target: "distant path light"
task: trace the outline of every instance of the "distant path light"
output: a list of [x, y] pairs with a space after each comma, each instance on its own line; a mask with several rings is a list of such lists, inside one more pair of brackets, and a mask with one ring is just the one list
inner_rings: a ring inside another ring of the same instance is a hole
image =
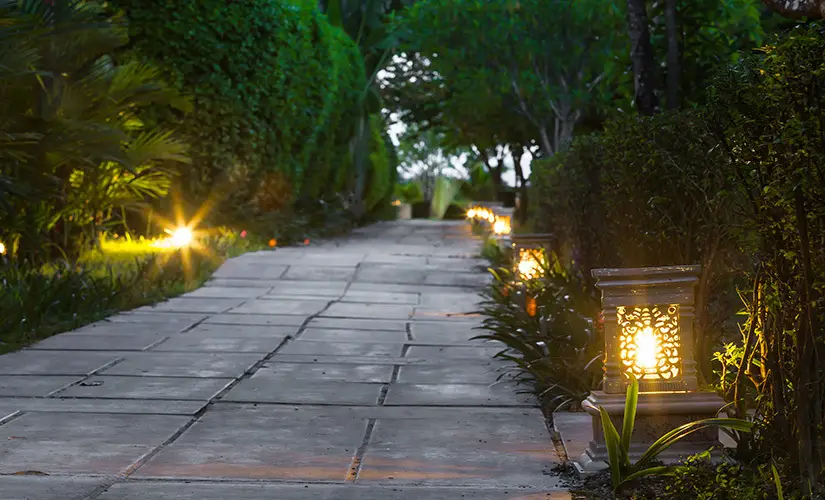
[[171, 236], [170, 241], [171, 245], [177, 248], [185, 247], [191, 245], [194, 238], [193, 232], [190, 228], [186, 227], [180, 227], [172, 231], [168, 231]]
[[0, 255], [5, 255], [6, 253], [6, 246], [3, 244], [5, 243], [0, 242]]

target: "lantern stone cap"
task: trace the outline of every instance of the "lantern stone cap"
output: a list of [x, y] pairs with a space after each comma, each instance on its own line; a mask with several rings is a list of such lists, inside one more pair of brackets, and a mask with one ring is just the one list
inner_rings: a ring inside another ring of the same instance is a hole
[[512, 233], [511, 238], [515, 244], [520, 244], [538, 243], [549, 242], [552, 238], [552, 234], [546, 233]]
[[605, 288], [643, 286], [677, 286], [692, 285], [698, 282], [698, 276], [701, 270], [701, 265], [684, 265], [682, 266], [666, 266], [642, 268], [617, 268], [595, 269], [591, 271], [592, 276], [597, 279], [596, 288]]
[[671, 278], [677, 281], [682, 281], [684, 278], [697, 277], [701, 270], [701, 265], [685, 265], [683, 266], [667, 266], [640, 268], [614, 268], [592, 269], [591, 275], [601, 281], [632, 280], [643, 280], [652, 279], [657, 281]]

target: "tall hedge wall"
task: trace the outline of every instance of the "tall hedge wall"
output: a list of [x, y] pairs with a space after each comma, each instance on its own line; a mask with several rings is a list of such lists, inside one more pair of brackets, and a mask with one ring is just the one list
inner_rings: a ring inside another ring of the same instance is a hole
[[114, 4], [126, 11], [136, 54], [159, 64], [178, 87], [194, 97], [194, 110], [180, 121], [179, 128], [191, 141], [192, 169], [185, 178], [189, 193], [206, 196], [219, 189], [231, 194], [233, 202], [239, 206], [256, 198], [256, 189], [263, 184], [272, 184], [273, 176], [286, 187], [279, 190], [296, 196], [324, 197], [342, 188], [346, 178], [336, 171], [340, 165], [345, 166], [358, 92], [365, 86], [363, 61], [355, 44], [340, 30], [331, 25], [315, 7], [297, 6], [286, 0], [115, 0]]

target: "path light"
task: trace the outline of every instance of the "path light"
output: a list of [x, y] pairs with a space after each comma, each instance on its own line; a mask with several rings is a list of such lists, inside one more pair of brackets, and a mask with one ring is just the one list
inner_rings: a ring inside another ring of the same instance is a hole
[[494, 219], [493, 226], [493, 232], [497, 235], [502, 236], [509, 235], [511, 232], [510, 216], [499, 216]]
[[[630, 457], [635, 460], [654, 441], [666, 432], [691, 421], [714, 416], [724, 405], [724, 400], [713, 392], [698, 391], [694, 350], [694, 290], [701, 266], [672, 266], [648, 268], [600, 269], [591, 271], [601, 292], [604, 321], [605, 363], [602, 389], [591, 393], [581, 406], [591, 415], [593, 439], [576, 465], [583, 471], [595, 471], [606, 467], [607, 455], [599, 413], [600, 405], [607, 411], [617, 428], [621, 428], [626, 390], [631, 376], [639, 380], [639, 399]], [[713, 427], [693, 433], [660, 456], [663, 461], [672, 462], [719, 445], [717, 429]]]
[[191, 228], [184, 226], [180, 226], [174, 229], [167, 229], [163, 230], [170, 236], [166, 238], [161, 238], [151, 242], [151, 246], [158, 248], [169, 249], [179, 249], [191, 247], [195, 242], [195, 237], [194, 232]]
[[7, 250], [6, 251], [6, 247], [3, 242], [0, 242], [0, 255], [5, 255]]
[[177, 248], [181, 248], [189, 246], [192, 242], [194, 238], [193, 232], [190, 228], [186, 227], [179, 227], [173, 230], [166, 230], [167, 233], [171, 235], [170, 240], [171, 245]]
[[529, 280], [541, 277], [548, 262], [548, 250], [550, 243], [551, 235], [547, 234], [512, 234], [511, 238], [513, 250], [514, 264], [514, 270], [521, 280]]

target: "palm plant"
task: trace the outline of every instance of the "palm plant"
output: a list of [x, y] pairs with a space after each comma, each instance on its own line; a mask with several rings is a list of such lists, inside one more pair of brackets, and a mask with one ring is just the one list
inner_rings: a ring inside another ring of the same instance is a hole
[[161, 83], [160, 75], [153, 68], [138, 62], [116, 63], [109, 55], [129, 40], [119, 17], [106, 14], [98, 3], [80, 0], [55, 0], [49, 3], [36, 0], [0, 0], [0, 129], [0, 141], [14, 145], [0, 153], [0, 184], [6, 204], [0, 208], [0, 238], [10, 241], [19, 257], [37, 260], [48, 258], [54, 246], [72, 251], [93, 240], [99, 229], [111, 219], [113, 211], [132, 208], [146, 199], [163, 195], [178, 164], [186, 161], [185, 146], [169, 132], [148, 127], [139, 118], [141, 108], [150, 103], [181, 103], [179, 96]]

